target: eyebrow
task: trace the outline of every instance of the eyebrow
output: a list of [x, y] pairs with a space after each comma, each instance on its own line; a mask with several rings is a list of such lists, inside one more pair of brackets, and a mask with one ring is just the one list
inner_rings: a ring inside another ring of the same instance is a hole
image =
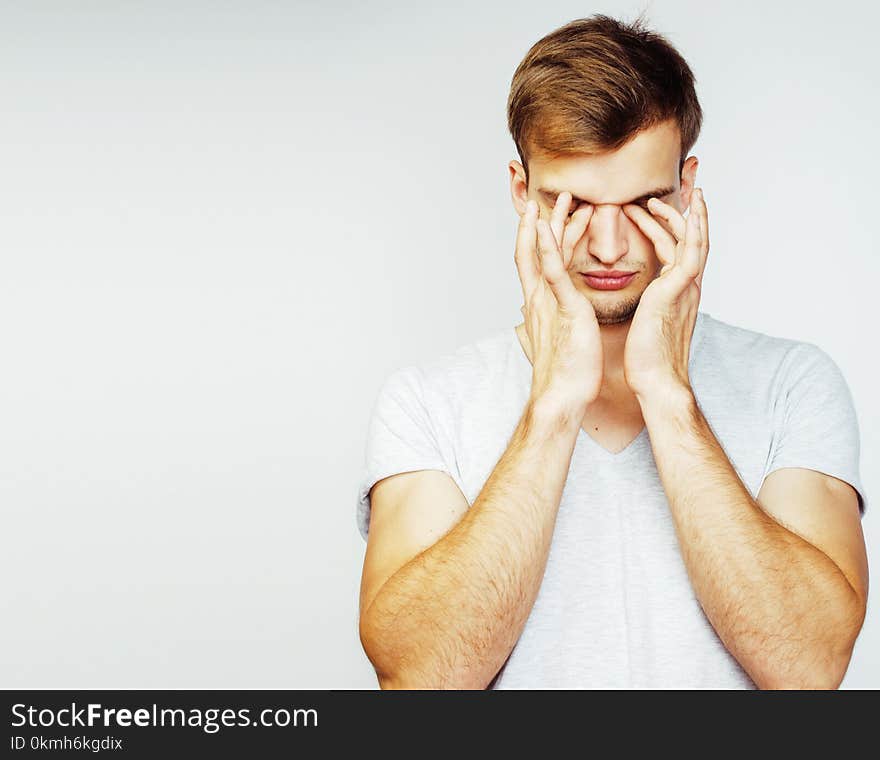
[[[675, 191], [675, 187], [658, 187], [631, 200], [618, 205], [625, 205], [629, 203], [633, 204], [651, 197], [663, 197], [671, 194]], [[562, 191], [552, 188], [539, 188], [537, 192], [546, 198], [555, 201], [558, 196]], [[578, 202], [588, 203], [592, 205], [598, 205], [591, 201], [572, 195], [572, 201]]]

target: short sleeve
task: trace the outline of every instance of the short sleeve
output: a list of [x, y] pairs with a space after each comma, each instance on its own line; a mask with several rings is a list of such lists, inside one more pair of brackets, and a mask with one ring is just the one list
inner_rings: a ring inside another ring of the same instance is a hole
[[395, 371], [385, 380], [375, 400], [367, 430], [364, 465], [358, 488], [356, 516], [358, 528], [363, 538], [367, 538], [370, 520], [370, 490], [377, 481], [394, 474], [427, 469], [450, 471], [443, 457], [438, 432], [429, 412], [424, 379], [417, 366], [409, 366]]
[[810, 469], [830, 475], [850, 484], [857, 491], [860, 513], [864, 515], [867, 502], [859, 470], [860, 436], [854, 403], [847, 382], [833, 359], [817, 345], [799, 342], [785, 357], [779, 398], [777, 402], [776, 424], [766, 474], [782, 468], [791, 467]]

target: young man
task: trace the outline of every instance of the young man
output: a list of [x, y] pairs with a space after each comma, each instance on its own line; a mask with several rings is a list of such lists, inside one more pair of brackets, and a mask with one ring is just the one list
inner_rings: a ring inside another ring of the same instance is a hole
[[515, 259], [523, 291], [523, 322], [421, 366], [407, 366], [389, 375], [379, 394], [368, 431], [366, 465], [358, 496], [359, 527], [368, 540], [361, 589], [360, 638], [383, 688], [837, 688], [844, 675], [865, 614], [868, 575], [861, 521], [865, 498], [858, 471], [859, 433], [849, 389], [834, 361], [820, 347], [731, 326], [697, 309], [709, 247], [707, 207], [696, 181], [698, 158], [687, 155], [698, 137], [702, 116], [689, 66], [666, 40], [639, 25], [598, 16], [569, 23], [533, 45], [513, 77], [507, 113], [520, 159], [509, 164], [513, 203], [520, 217]]

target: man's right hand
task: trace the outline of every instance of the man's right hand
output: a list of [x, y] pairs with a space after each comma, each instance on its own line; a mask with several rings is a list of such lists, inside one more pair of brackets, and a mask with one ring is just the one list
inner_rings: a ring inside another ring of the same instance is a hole
[[562, 409], [580, 413], [599, 396], [603, 375], [603, 354], [599, 328], [592, 304], [574, 285], [568, 273], [574, 247], [586, 229], [594, 207], [584, 203], [568, 218], [572, 196], [567, 191], [559, 194], [549, 223], [539, 217], [539, 209], [535, 200], [529, 200], [521, 217], [517, 234], [515, 258], [524, 298], [523, 314], [530, 350], [528, 357], [533, 367], [531, 401], [546, 400]]

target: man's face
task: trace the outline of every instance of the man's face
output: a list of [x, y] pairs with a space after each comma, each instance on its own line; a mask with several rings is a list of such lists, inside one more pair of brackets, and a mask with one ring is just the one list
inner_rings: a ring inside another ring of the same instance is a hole
[[[549, 221], [558, 194], [566, 190], [574, 196], [568, 213], [573, 213], [585, 200], [593, 205], [592, 215], [584, 233], [575, 244], [568, 272], [576, 287], [592, 302], [599, 325], [625, 322], [632, 318], [644, 290], [658, 275], [662, 265], [656, 255], [653, 244], [623, 210], [625, 204], [634, 203], [647, 209], [647, 197], [656, 197], [682, 212], [690, 201], [697, 165], [696, 157], [688, 158], [679, 178], [680, 138], [675, 121], [669, 121], [648, 130], [642, 131], [617, 151], [598, 155], [587, 155], [550, 159], [534, 156], [529, 159], [530, 178], [526, 189], [524, 170], [519, 162], [510, 163], [513, 200], [518, 212], [522, 214], [529, 199], [537, 200], [541, 217]], [[594, 287], [583, 273], [619, 270], [636, 273], [624, 287], [616, 290], [602, 290]], [[655, 216], [660, 225], [671, 232], [667, 222]]]

